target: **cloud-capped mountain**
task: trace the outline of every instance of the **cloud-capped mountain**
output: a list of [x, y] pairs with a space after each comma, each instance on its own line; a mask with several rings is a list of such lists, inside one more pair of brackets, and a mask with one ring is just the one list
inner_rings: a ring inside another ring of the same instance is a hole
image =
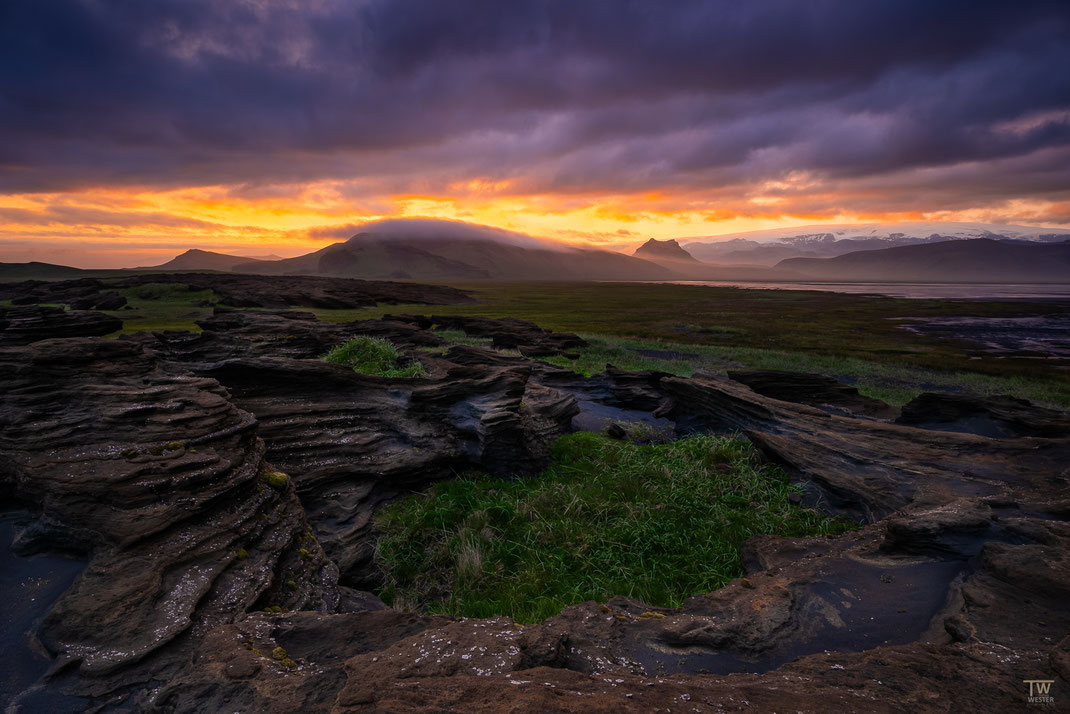
[[264, 274], [310, 274], [339, 277], [441, 280], [498, 279], [511, 280], [670, 280], [679, 277], [665, 267], [643, 259], [596, 248], [577, 247], [492, 228], [450, 221], [411, 219], [386, 221], [364, 225], [360, 232], [345, 241], [297, 258], [235, 265], [234, 271]]

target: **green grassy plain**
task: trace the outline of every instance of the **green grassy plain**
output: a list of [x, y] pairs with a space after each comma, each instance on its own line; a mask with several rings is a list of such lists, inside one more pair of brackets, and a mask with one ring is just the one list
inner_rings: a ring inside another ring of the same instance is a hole
[[[1070, 407], [1070, 372], [1043, 360], [1014, 357], [979, 356], [971, 343], [913, 334], [901, 326], [904, 318], [963, 316], [998, 317], [1041, 315], [1066, 310], [1050, 303], [913, 300], [812, 291], [766, 290], [642, 283], [515, 283], [473, 282], [453, 285], [471, 291], [476, 302], [462, 305], [387, 305], [351, 310], [302, 309], [335, 323], [404, 313], [512, 317], [528, 320], [553, 330], [576, 332], [592, 343], [575, 361], [555, 357], [547, 361], [587, 374], [601, 372], [607, 362], [623, 369], [655, 369], [687, 377], [697, 372], [720, 374], [731, 368], [768, 368], [820, 372], [857, 386], [862, 393], [900, 405], [925, 390], [984, 395], [1008, 394], [1051, 406]], [[133, 309], [111, 312], [126, 321], [119, 334], [148, 330], [198, 330], [195, 321], [211, 315], [211, 308], [195, 304], [217, 299], [211, 291], [190, 292], [180, 284], [159, 295], [137, 288], [123, 291]], [[452, 341], [481, 344], [461, 334], [445, 334]], [[669, 355], [650, 356], [649, 350], [679, 354]]]
[[178, 331], [201, 332], [201, 328], [196, 325], [196, 321], [212, 316], [212, 308], [198, 304], [206, 301], [215, 302], [217, 298], [213, 290], [191, 290], [189, 285], [182, 283], [147, 283], [136, 287], [114, 291], [127, 298], [127, 306], [131, 308], [106, 312], [124, 320], [122, 329], [108, 336], [113, 337], [145, 331]]
[[[903, 319], [958, 316], [1001, 317], [1049, 314], [1066, 310], [1052, 303], [988, 302], [903, 299], [813, 291], [768, 290], [639, 283], [462, 283], [453, 285], [473, 292], [476, 303], [446, 306], [384, 305], [356, 310], [310, 310], [324, 321], [343, 322], [403, 313], [511, 317], [533, 321], [546, 328], [579, 333], [592, 344], [575, 361], [556, 357], [547, 361], [587, 374], [601, 372], [607, 362], [623, 369], [655, 369], [687, 377], [696, 372], [720, 374], [731, 368], [761, 368], [819, 372], [857, 386], [862, 393], [900, 405], [925, 390], [984, 395], [1008, 394], [1051, 406], [1070, 407], [1070, 373], [1044, 360], [1015, 357], [978, 356], [976, 344], [915, 334], [902, 327]], [[680, 353], [678, 358], [658, 359], [641, 353], [650, 350]]]

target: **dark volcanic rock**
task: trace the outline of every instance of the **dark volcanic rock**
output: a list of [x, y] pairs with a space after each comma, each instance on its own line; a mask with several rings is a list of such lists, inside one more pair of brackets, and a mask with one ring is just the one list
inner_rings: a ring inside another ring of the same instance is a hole
[[[9, 495], [0, 533], [14, 538], [0, 583], [18, 583], [43, 601], [10, 609], [39, 644], [19, 643], [11, 657], [43, 650], [52, 662], [44, 687], [26, 689], [49, 664], [40, 660], [0, 679], [3, 695], [28, 711], [471, 711], [875, 711], [1015, 710], [1024, 706], [1027, 679], [1052, 679], [1056, 701], [1070, 683], [1070, 494], [1070, 437], [1059, 433], [1027, 436], [1066, 419], [1018, 404], [1007, 439], [938, 431], [845, 415], [842, 400], [830, 411], [766, 396], [733, 380], [614, 370], [589, 379], [503, 351], [449, 344], [427, 330], [440, 319], [409, 316], [328, 326], [301, 312], [217, 312], [198, 333], [141, 334], [120, 340], [68, 339], [0, 349], [0, 486]], [[337, 561], [352, 585], [372, 585], [373, 511], [398, 495], [471, 467], [515, 477], [541, 469], [547, 443], [567, 428], [579, 404], [621, 417], [670, 415], [681, 430], [709, 429], [743, 433], [811, 488], [810, 500], [871, 522], [837, 538], [755, 537], [742, 549], [746, 576], [715, 592], [690, 596], [677, 609], [653, 608], [626, 598], [576, 605], [539, 624], [415, 615], [387, 609], [372, 595], [337, 586]], [[428, 369], [425, 380], [363, 376], [319, 359], [328, 348], [361, 333], [386, 337]], [[450, 326], [491, 338], [504, 347], [560, 348], [568, 339], [518, 321], [475, 320]], [[852, 396], [824, 383], [820, 404]], [[801, 401], [810, 383], [787, 380]]]
[[586, 346], [587, 342], [572, 333], [557, 333], [541, 328], [533, 323], [513, 318], [498, 319], [475, 316], [450, 316], [434, 315], [428, 317], [407, 315], [395, 316], [386, 315], [383, 319], [412, 322], [427, 330], [434, 326], [446, 330], [459, 330], [472, 337], [491, 339], [493, 348], [518, 349], [525, 357], [551, 356]]
[[15, 304], [60, 303], [90, 305], [100, 309], [119, 309], [126, 301], [114, 291], [147, 284], [168, 283], [189, 285], [192, 290], [213, 290], [222, 303], [235, 307], [286, 308], [290, 306], [335, 309], [351, 309], [383, 303], [392, 304], [455, 304], [472, 300], [467, 292], [449, 287], [419, 284], [305, 276], [269, 276], [203, 273], [154, 273], [104, 281], [90, 278], [54, 282], [32, 281], [0, 285], [0, 300], [12, 299]]
[[[441, 344], [439, 339], [408, 323], [380, 320], [331, 325], [305, 320], [301, 315], [264, 315], [260, 313], [229, 313], [201, 323], [206, 331], [195, 337], [174, 339], [156, 347], [174, 359], [201, 362], [190, 367], [225, 384], [239, 406], [255, 414], [268, 447], [268, 459], [295, 476], [301, 498], [332, 559], [340, 565], [345, 581], [364, 588], [375, 584], [371, 515], [382, 504], [460, 471], [478, 467], [505, 478], [536, 473], [546, 464], [548, 443], [567, 430], [577, 410], [574, 397], [531, 382], [531, 365], [517, 358], [500, 366], [440, 363], [413, 348]], [[428, 362], [430, 375], [428, 379], [389, 379], [363, 375], [317, 359], [331, 346], [359, 334], [389, 337], [405, 355]], [[211, 363], [224, 352], [247, 356]], [[272, 350], [292, 357], [267, 357]]]
[[65, 311], [62, 307], [38, 306], [9, 308], [0, 307], [0, 345], [22, 345], [41, 340], [53, 338], [102, 336], [120, 330], [122, 326], [122, 320], [105, 314], [80, 310]]
[[1023, 491], [1049, 493], [1070, 464], [1070, 438], [994, 440], [967, 434], [928, 431], [900, 425], [833, 415], [815, 408], [764, 397], [731, 380], [664, 378], [662, 383], [675, 402], [669, 410], [682, 429], [742, 430], [764, 453], [787, 468], [795, 477], [819, 489], [814, 495], [829, 509], [873, 521], [912, 503], [942, 503], [959, 496], [981, 497]]
[[935, 430], [969, 433], [998, 438], [1034, 437], [1055, 438], [1070, 438], [1070, 414], [1037, 406], [1028, 401], [1007, 396], [984, 398], [960, 395], [923, 393], [905, 405], [895, 423]]
[[[923, 477], [895, 515], [835, 539], [756, 538], [744, 548], [749, 575], [716, 592], [691, 597], [677, 610], [653, 609], [625, 598], [573, 606], [541, 624], [522, 627], [504, 618], [409, 624], [419, 630], [352, 656], [343, 663], [344, 683], [333, 698], [322, 696], [323, 670], [314, 668], [245, 689], [249, 708], [270, 706], [270, 696], [290, 707], [312, 702], [330, 711], [387, 711], [547, 709], [573, 711], [638, 711], [686, 705], [699, 711], [790, 710], [815, 711], [947, 711], [949, 691], [955, 692], [954, 706], [1007, 710], [1020, 706], [1027, 694], [1020, 684], [1023, 679], [1053, 679], [1064, 687], [1068, 646], [1050, 635], [1070, 629], [1070, 613], [1061, 604], [1070, 594], [1070, 527], [1060, 520], [1000, 517], [989, 504], [1037, 497], [1058, 505], [1070, 495], [1070, 481], [1052, 454], [1066, 454], [1067, 441], [1028, 439], [1014, 446], [966, 435], [927, 434], [935, 443], [922, 445], [927, 432], [868, 420], [850, 418], [759, 396], [731, 381], [664, 379], [678, 416], [690, 411], [723, 428], [746, 428], [786, 459], [794, 444], [771, 438], [814, 434], [800, 449], [816, 460], [820, 444], [840, 494], [862, 504], [874, 498], [872, 478], [847, 478], [854, 465], [864, 473], [881, 457], [888, 463], [883, 477], [897, 485], [911, 469]], [[225, 682], [214, 664], [172, 689], [171, 695], [202, 708], [218, 707]], [[993, 447], [958, 469], [939, 461], [976, 450], [982, 443]], [[233, 644], [205, 655], [216, 663], [241, 654]], [[986, 457], [994, 463], [984, 475], [970, 472]], [[314, 640], [305, 640], [308, 651], [319, 658]], [[1003, 468], [1012, 459], [1023, 459], [1021, 468]]]
[[[199, 323], [204, 331], [130, 337], [172, 364], [175, 371], [190, 371], [219, 380], [229, 391], [235, 404], [255, 415], [271, 462], [293, 476], [308, 516], [331, 559], [340, 566], [344, 582], [366, 590], [377, 585], [371, 516], [382, 504], [441, 479], [475, 467], [506, 478], [534, 474], [546, 465], [548, 444], [569, 429], [577, 408], [575, 397], [532, 380], [533, 364], [522, 358], [474, 348], [454, 347], [444, 359], [419, 350], [447, 344], [417, 324], [389, 319], [326, 325], [301, 312], [217, 311], [216, 315]], [[362, 375], [319, 359], [332, 347], [358, 335], [385, 337], [399, 347], [403, 360], [418, 359], [426, 365], [428, 378], [398, 379]], [[479, 354], [487, 359], [463, 359]], [[448, 355], [460, 355], [456, 363]]]
[[127, 299], [115, 292], [99, 292], [83, 298], [78, 298], [71, 301], [70, 306], [72, 310], [118, 310], [127, 305]]
[[893, 418], [898, 414], [898, 410], [882, 401], [861, 395], [856, 388], [843, 384], [832, 378], [824, 375], [775, 370], [729, 370], [728, 378], [746, 385], [759, 394], [776, 399], [828, 409], [834, 412], [881, 418]]
[[0, 349], [0, 480], [9, 499], [31, 512], [35, 519], [17, 535], [13, 548], [18, 553], [78, 550], [89, 559], [85, 570], [45, 617], [37, 635], [46, 652], [65, 666], [63, 677], [103, 678], [93, 687], [105, 692], [122, 683], [145, 681], [174, 667], [183, 648], [209, 629], [259, 607], [333, 609], [337, 601], [336, 570], [309, 533], [304, 514], [287, 478], [267, 486], [261, 477], [272, 469], [265, 463], [253, 416], [234, 407], [217, 381], [167, 373], [138, 345], [120, 341], [72, 339], [36, 342], [29, 347]]
[[237, 404], [257, 415], [271, 461], [295, 476], [299, 493], [327, 551], [341, 568], [346, 581], [359, 587], [373, 585], [371, 515], [381, 504], [456, 472], [480, 466], [497, 475], [512, 476], [537, 472], [545, 463], [547, 443], [566, 430], [576, 407], [572, 398], [528, 383], [530, 368], [520, 367], [475, 370], [458, 366], [439, 380], [403, 380], [368, 377], [339, 366], [318, 362], [267, 358], [254, 361], [232, 360], [204, 372], [228, 386]]

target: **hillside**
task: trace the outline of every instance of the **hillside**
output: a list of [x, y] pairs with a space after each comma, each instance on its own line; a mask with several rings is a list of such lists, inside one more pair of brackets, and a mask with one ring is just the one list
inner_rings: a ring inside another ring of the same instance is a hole
[[680, 277], [668, 269], [646, 260], [604, 250], [540, 243], [501, 242], [461, 231], [452, 231], [437, 236], [360, 233], [347, 240], [300, 257], [276, 261], [248, 262], [236, 265], [235, 272], [265, 274], [311, 274], [336, 277], [435, 280], [503, 279], [510, 280], [670, 280]]
[[847, 281], [999, 282], [1041, 283], [1046, 282], [1070, 283], [1070, 241], [1058, 243], [1034, 243], [983, 239], [959, 240], [854, 252], [831, 258], [792, 258], [779, 262], [776, 267], [794, 271], [815, 279]]
[[34, 261], [23, 263], [0, 263], [0, 281], [17, 281], [34, 279], [41, 280], [72, 278], [81, 276], [85, 271], [78, 268]]
[[231, 255], [198, 249], [190, 249], [162, 265], [142, 269], [169, 271], [207, 270], [228, 272], [233, 270], [237, 265], [261, 261], [256, 258]]

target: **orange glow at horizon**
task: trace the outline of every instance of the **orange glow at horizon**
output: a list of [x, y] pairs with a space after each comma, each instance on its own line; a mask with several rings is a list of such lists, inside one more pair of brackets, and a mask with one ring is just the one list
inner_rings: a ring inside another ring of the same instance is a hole
[[[518, 195], [509, 181], [490, 182], [476, 179], [457, 183], [455, 195], [395, 194], [351, 197], [347, 185], [326, 181], [261, 189], [221, 186], [159, 190], [105, 188], [64, 193], [0, 195], [0, 262], [24, 262], [28, 258], [89, 267], [127, 267], [157, 263], [190, 248], [254, 255], [274, 254], [287, 257], [306, 253], [347, 237], [342, 227], [387, 218], [439, 218], [481, 224], [568, 242], [624, 249], [652, 237], [660, 239], [706, 236], [817, 224], [893, 222], [915, 220], [992, 220], [985, 210], [862, 214], [826, 213], [792, 209], [791, 200], [758, 192], [734, 201], [718, 202], [694, 195], [675, 195], [669, 190], [646, 190], [636, 195]], [[1011, 206], [1016, 216], [1041, 216], [1051, 205], [1019, 201]]]

